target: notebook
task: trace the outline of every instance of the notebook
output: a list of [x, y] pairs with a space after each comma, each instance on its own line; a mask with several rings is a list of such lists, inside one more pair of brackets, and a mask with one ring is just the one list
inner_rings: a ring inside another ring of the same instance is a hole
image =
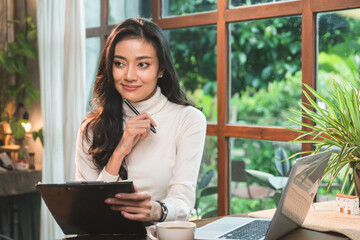
[[320, 153], [300, 158], [295, 162], [289, 175], [288, 181], [285, 187], [277, 208], [272, 220], [268, 219], [233, 217], [224, 217], [197, 229], [195, 233], [195, 240], [223, 239], [248, 240], [264, 239], [269, 240], [277, 239], [297, 228], [303, 223], [317, 191], [326, 167], [331, 155], [331, 151], [326, 151]]
[[61, 184], [49, 184], [39, 183], [35, 186], [40, 192], [43, 199], [57, 223], [65, 234], [146, 234], [145, 225], [141, 222], [129, 220], [123, 217], [119, 211], [111, 210], [109, 205], [104, 202], [106, 198], [113, 197], [118, 192], [130, 193], [135, 191], [132, 181], [125, 181], [123, 182], [114, 182], [110, 183], [100, 182], [73, 182]]

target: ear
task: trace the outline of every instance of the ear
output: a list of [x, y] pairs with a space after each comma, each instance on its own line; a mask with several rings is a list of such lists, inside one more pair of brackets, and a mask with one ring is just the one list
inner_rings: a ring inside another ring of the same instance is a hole
[[158, 77], [158, 78], [162, 78], [164, 75], [165, 69], [163, 68], [159, 68]]
[[164, 70], [160, 69], [158, 73], [158, 78], [162, 78], [164, 73]]

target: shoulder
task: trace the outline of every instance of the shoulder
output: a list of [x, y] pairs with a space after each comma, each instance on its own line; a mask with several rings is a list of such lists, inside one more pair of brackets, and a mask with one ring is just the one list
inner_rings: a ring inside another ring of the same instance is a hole
[[191, 129], [202, 132], [206, 132], [206, 119], [204, 115], [201, 111], [196, 108], [192, 106], [181, 106], [181, 110], [178, 112], [179, 116], [179, 120], [180, 130], [183, 131], [186, 129], [190, 130]]
[[190, 121], [195, 121], [202, 122], [206, 124], [206, 119], [204, 114], [198, 109], [192, 106], [184, 106], [183, 113], [183, 118], [185, 118], [189, 120]]
[[192, 106], [186, 106], [178, 104], [168, 101], [167, 108], [176, 115], [182, 121], [190, 121], [201, 122], [206, 124], [206, 119], [203, 113], [198, 109]]
[[87, 117], [80, 125], [78, 129], [77, 138], [77, 140], [82, 142], [84, 143], [88, 143], [92, 141], [93, 134], [93, 130], [90, 125], [91, 119], [90, 121]]

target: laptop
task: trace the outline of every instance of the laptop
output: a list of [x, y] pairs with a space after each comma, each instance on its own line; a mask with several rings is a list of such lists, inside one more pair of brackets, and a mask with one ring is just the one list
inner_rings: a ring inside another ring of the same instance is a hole
[[315, 196], [327, 165], [331, 155], [331, 151], [326, 151], [297, 159], [291, 170], [290, 174], [277, 208], [272, 220], [267, 219], [244, 217], [224, 217], [197, 229], [195, 233], [195, 240], [225, 239], [246, 240], [253, 240], [262, 239], [271, 240], [280, 238], [300, 226], [304, 221]]
[[35, 186], [40, 192], [43, 199], [57, 223], [65, 234], [76, 234], [80, 235], [87, 234], [137, 234], [146, 235], [145, 223], [134, 221], [124, 218], [120, 212], [112, 210], [109, 205], [104, 202], [106, 198], [113, 197], [118, 192], [130, 193], [135, 191], [134, 186], [132, 181], [125, 181], [121, 182], [113, 182], [109, 183], [101, 182], [71, 182], [59, 184], [51, 184], [39, 183]]

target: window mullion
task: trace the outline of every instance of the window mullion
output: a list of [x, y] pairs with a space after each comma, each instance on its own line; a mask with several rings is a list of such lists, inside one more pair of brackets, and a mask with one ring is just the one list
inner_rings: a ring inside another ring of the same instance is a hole
[[[316, 17], [314, 13], [311, 8], [311, 4], [312, 0], [303, 0], [304, 8], [302, 16], [302, 82], [316, 89], [316, 28]], [[302, 151], [311, 150], [312, 147], [311, 144], [302, 144]], [[309, 103], [303, 93], [302, 96], [302, 103]], [[302, 121], [307, 123], [312, 124], [310, 120], [303, 117]], [[303, 130], [310, 130], [303, 127]], [[304, 90], [304, 85], [302, 87]]]
[[228, 5], [228, 0], [218, 1], [218, 11], [217, 34], [217, 91], [218, 113], [218, 179], [218, 216], [222, 215], [229, 214], [229, 167], [228, 138], [225, 137], [225, 126], [228, 121], [228, 107], [229, 103], [228, 72], [229, 67], [228, 54], [229, 45], [228, 38], [228, 32], [227, 23], [225, 22], [224, 13]]

